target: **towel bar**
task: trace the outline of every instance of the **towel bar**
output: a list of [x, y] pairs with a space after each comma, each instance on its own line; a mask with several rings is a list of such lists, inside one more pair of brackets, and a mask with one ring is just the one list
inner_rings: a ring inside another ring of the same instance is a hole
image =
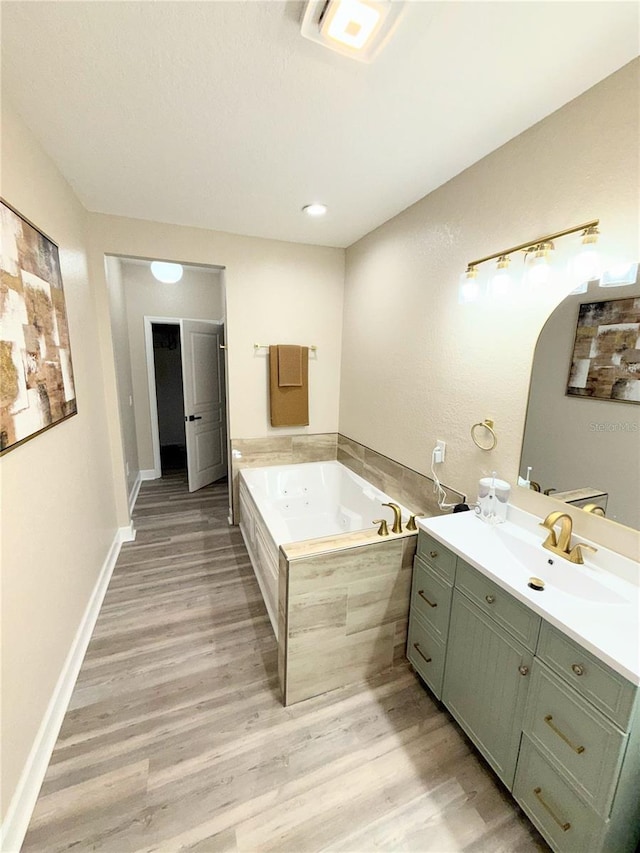
[[[254, 349], [269, 348], [270, 345], [262, 345], [258, 343], [254, 343]], [[311, 345], [307, 348], [311, 351], [315, 351], [314, 352], [318, 349], [316, 345]]]

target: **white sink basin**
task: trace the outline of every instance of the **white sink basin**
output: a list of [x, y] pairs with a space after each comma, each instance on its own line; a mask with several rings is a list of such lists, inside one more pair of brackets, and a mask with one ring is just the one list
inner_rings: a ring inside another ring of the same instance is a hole
[[[625, 604], [629, 600], [614, 590], [615, 580], [610, 574], [598, 570], [589, 563], [587, 551], [585, 564], [576, 564], [544, 548], [540, 542], [532, 541], [534, 535], [508, 523], [495, 527], [495, 534], [499, 542], [508, 551], [518, 568], [528, 579], [532, 576], [542, 579], [545, 583], [545, 590], [552, 588], [580, 599], [601, 604]], [[546, 538], [548, 531], [541, 529], [541, 540]], [[544, 596], [544, 590], [539, 595]]]

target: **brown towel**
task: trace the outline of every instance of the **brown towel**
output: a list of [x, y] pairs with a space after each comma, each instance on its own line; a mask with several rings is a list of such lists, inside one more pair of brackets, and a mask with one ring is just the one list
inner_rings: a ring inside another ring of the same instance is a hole
[[308, 390], [308, 348], [300, 347], [301, 363], [301, 385], [280, 386], [279, 381], [278, 346], [269, 346], [270, 425], [276, 427], [285, 426], [304, 426], [309, 425]]
[[302, 347], [294, 345], [277, 345], [278, 357], [278, 383], [279, 387], [289, 387], [293, 386], [300, 387], [302, 384]]

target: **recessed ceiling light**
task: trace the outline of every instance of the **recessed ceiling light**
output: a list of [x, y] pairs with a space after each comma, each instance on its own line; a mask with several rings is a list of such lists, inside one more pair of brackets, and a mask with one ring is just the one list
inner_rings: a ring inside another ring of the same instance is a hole
[[304, 37], [345, 55], [364, 62], [369, 62], [388, 40], [399, 18], [404, 4], [398, 0], [308, 0], [301, 27], [301, 32]]
[[171, 284], [179, 282], [183, 275], [183, 268], [181, 264], [165, 262], [153, 261], [150, 266], [151, 272], [156, 280], [163, 283]]
[[303, 207], [301, 210], [309, 216], [313, 217], [317, 217], [324, 216], [327, 211], [327, 206], [323, 204], [319, 203], [313, 203]]

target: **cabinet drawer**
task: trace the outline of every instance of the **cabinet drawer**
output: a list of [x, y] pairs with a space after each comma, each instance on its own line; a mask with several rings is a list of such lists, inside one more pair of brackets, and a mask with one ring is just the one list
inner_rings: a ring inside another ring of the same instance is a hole
[[519, 602], [500, 587], [461, 559], [458, 560], [455, 586], [463, 592], [496, 622], [507, 630], [529, 650], [535, 650], [541, 622], [541, 618]]
[[418, 537], [417, 552], [420, 557], [443, 574], [448, 579], [450, 583], [453, 583], [455, 574], [456, 562], [456, 555], [432, 537], [420, 529]]
[[627, 737], [600, 712], [541, 663], [535, 660], [525, 715], [524, 730], [540, 752], [571, 784], [587, 803], [604, 817], [608, 816], [626, 743]]
[[437, 698], [441, 699], [445, 652], [445, 645], [433, 635], [418, 613], [412, 608], [410, 612], [407, 646], [407, 656], [409, 660]]
[[626, 730], [632, 711], [637, 689], [634, 685], [556, 629], [545, 622], [542, 626], [537, 654], [542, 659], [567, 682], [622, 728]]
[[542, 757], [524, 734], [522, 741], [513, 791], [513, 796], [557, 853], [581, 853], [599, 849], [604, 823], [571, 789], [549, 764]]
[[425, 563], [419, 556], [414, 559], [411, 606], [420, 615], [441, 641], [446, 642], [449, 620], [452, 591], [452, 587], [443, 580], [441, 576]]

